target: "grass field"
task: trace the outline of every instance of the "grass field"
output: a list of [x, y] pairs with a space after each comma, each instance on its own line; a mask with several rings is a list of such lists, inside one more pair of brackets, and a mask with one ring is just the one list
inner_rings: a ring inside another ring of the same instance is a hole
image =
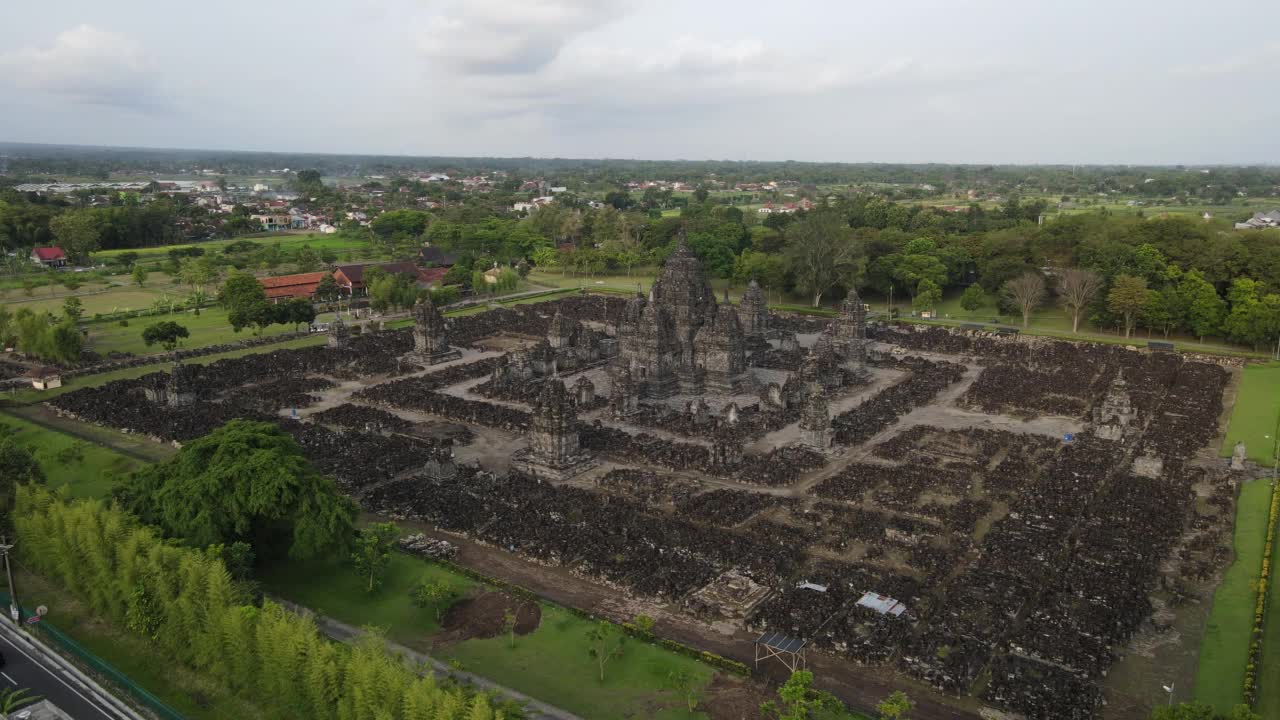
[[1257, 706], [1257, 710], [1264, 720], [1280, 720], [1280, 585], [1275, 578], [1276, 569], [1280, 567], [1280, 541], [1273, 542], [1273, 554], [1270, 565], [1272, 576], [1266, 612], [1266, 626], [1264, 631], [1262, 663], [1258, 679], [1259, 694]]
[[591, 720], [623, 720], [637, 717], [674, 719], [706, 717], [703, 713], [689, 713], [682, 699], [671, 687], [669, 678], [673, 672], [687, 672], [697, 686], [704, 687], [716, 672], [711, 668], [691, 659], [673, 655], [655, 646], [629, 639], [621, 655], [606, 666], [605, 680], [601, 683], [594, 660], [587, 653], [590, 623], [564, 609], [543, 603], [540, 627], [528, 636], [517, 637], [515, 647], [511, 647], [507, 638], [472, 639], [445, 649], [439, 655], [510, 687], [530, 690], [531, 694]]
[[461, 593], [475, 585], [474, 581], [451, 572], [435, 564], [427, 563], [402, 553], [393, 552], [391, 562], [381, 586], [371, 593], [367, 591], [367, 581], [356, 574], [346, 557], [340, 561], [303, 563], [291, 562], [274, 566], [260, 573], [266, 590], [313, 609], [317, 612], [357, 626], [374, 625], [389, 630], [389, 638], [408, 645], [440, 630], [432, 612], [414, 607], [409, 601], [409, 591], [421, 578], [430, 581], [444, 580]]
[[22, 569], [19, 562], [14, 578], [23, 607], [33, 608], [43, 604], [50, 608], [48, 621], [85, 648], [125, 674], [134, 682], [186, 717], [195, 720], [235, 720], [271, 717], [236, 693], [172, 661], [154, 645], [101, 619], [74, 597], [40, 577]]
[[1271, 488], [1267, 480], [1252, 480], [1241, 487], [1233, 543], [1235, 556], [1214, 596], [1213, 605], [1201, 646], [1196, 676], [1195, 699], [1213, 706], [1221, 713], [1225, 713], [1241, 701], [1242, 686], [1252, 627], [1256, 590], [1255, 584], [1259, 575]]
[[14, 428], [18, 441], [32, 448], [47, 477], [48, 486], [57, 488], [66, 487], [72, 497], [103, 497], [108, 493], [115, 478], [140, 468], [144, 463], [104, 446], [79, 439], [63, 433], [49, 430], [9, 413], [0, 412], [0, 424]]
[[316, 250], [330, 250], [337, 253], [357, 250], [369, 247], [366, 242], [342, 237], [338, 235], [331, 235], [308, 233], [281, 233], [261, 236], [248, 236], [226, 239], [144, 248], [134, 248], [105, 250], [92, 253], [95, 260], [105, 260], [127, 253], [137, 253], [139, 261], [148, 261], [160, 258], [167, 259], [170, 250], [198, 247], [208, 252], [219, 251], [230, 244], [246, 240], [264, 247], [279, 245], [282, 251], [297, 250], [307, 245]]
[[[128, 326], [122, 326], [117, 322], [99, 322], [86, 325], [90, 329], [89, 348], [104, 355], [110, 352], [125, 352], [141, 355], [160, 353], [162, 349], [158, 346], [147, 347], [141, 335], [148, 325], [165, 321], [177, 322], [188, 329], [191, 336], [183, 341], [182, 347], [192, 349], [223, 343], [229, 343], [254, 337], [252, 330], [246, 328], [237, 334], [230, 324], [226, 311], [219, 307], [202, 308], [199, 317], [189, 310], [163, 315], [148, 316], [130, 319]], [[294, 329], [292, 325], [273, 325], [263, 329], [259, 336], [274, 336], [292, 333]], [[316, 322], [326, 322], [333, 319], [332, 312], [316, 316]]]
[[663, 708], [683, 708], [682, 701], [669, 687], [668, 678], [672, 671], [688, 671], [701, 686], [709, 682], [715, 670], [701, 663], [640, 642], [629, 642], [623, 655], [608, 664], [605, 683], [600, 683], [585, 637], [592, 624], [562, 608], [542, 603], [542, 621], [535, 633], [517, 637], [515, 650], [510, 648], [508, 638], [472, 639], [433, 651], [430, 636], [439, 629], [431, 612], [412, 606], [407, 591], [419, 578], [444, 579], [462, 591], [476, 583], [430, 562], [396, 552], [382, 587], [370, 595], [349, 562], [274, 567], [262, 575], [266, 590], [358, 627], [371, 625], [386, 629], [388, 639], [461, 664], [463, 668], [588, 718], [606, 720], [641, 717], [676, 718], [703, 717]]
[[1244, 368], [1228, 430], [1221, 449], [1222, 456], [1229, 458], [1237, 441], [1245, 441], [1249, 458], [1268, 467], [1273, 461], [1277, 415], [1280, 411], [1280, 363], [1252, 364]]

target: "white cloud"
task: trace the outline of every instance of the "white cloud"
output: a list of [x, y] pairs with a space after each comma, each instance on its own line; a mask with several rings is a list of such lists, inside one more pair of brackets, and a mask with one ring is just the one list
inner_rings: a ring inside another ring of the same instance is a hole
[[1257, 70], [1273, 70], [1276, 62], [1280, 60], [1280, 43], [1272, 43], [1241, 53], [1235, 54], [1221, 61], [1192, 65], [1183, 65], [1174, 69], [1173, 74], [1178, 77], [1199, 79], [1232, 76]]
[[524, 0], [516, 4], [499, 0], [468, 0], [453, 5], [428, 19], [418, 43], [418, 51], [433, 61], [467, 74], [519, 74], [536, 72], [555, 59], [563, 47], [576, 36], [618, 18], [626, 10], [619, 0]]
[[142, 110], [155, 110], [162, 104], [157, 96], [146, 60], [139, 46], [128, 37], [83, 24], [57, 34], [51, 46], [41, 47], [31, 46], [0, 54], [0, 75], [19, 88], [62, 97], [80, 103], [121, 107]]

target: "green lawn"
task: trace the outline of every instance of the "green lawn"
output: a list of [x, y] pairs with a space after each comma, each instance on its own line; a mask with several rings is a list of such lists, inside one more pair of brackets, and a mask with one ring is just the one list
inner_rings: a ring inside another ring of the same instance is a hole
[[126, 675], [134, 682], [186, 717], [195, 720], [240, 720], [244, 718], [272, 718], [240, 695], [172, 661], [152, 644], [99, 618], [71, 595], [40, 577], [23, 570], [20, 565], [14, 571], [19, 598], [25, 608], [33, 608], [43, 604], [50, 608], [48, 621], [89, 651]]
[[[90, 331], [88, 348], [104, 355], [110, 352], [126, 352], [142, 355], [163, 352], [158, 346], [147, 347], [141, 335], [148, 325], [165, 321], [177, 322], [188, 329], [190, 337], [184, 340], [182, 347], [193, 349], [211, 345], [234, 342], [253, 337], [252, 331], [247, 329], [236, 334], [228, 319], [226, 310], [219, 307], [202, 308], [199, 317], [189, 310], [163, 315], [148, 316], [128, 319], [128, 326], [121, 326], [118, 321], [103, 321], [85, 324]], [[293, 325], [271, 325], [259, 333], [265, 337], [293, 333]], [[332, 313], [317, 315], [317, 322], [326, 322], [332, 319]]]
[[1280, 363], [1273, 362], [1264, 364], [1251, 364], [1244, 368], [1229, 426], [1221, 451], [1224, 457], [1230, 456], [1237, 441], [1245, 441], [1249, 458], [1268, 467], [1273, 461], [1277, 415], [1280, 410]]
[[141, 467], [142, 462], [101, 445], [80, 440], [60, 432], [48, 430], [11, 414], [0, 412], [0, 424], [15, 428], [19, 441], [33, 448], [35, 456], [46, 473], [49, 487], [67, 487], [72, 497], [103, 497], [108, 494], [115, 477], [126, 474]]
[[358, 576], [346, 558], [340, 561], [304, 563], [292, 562], [279, 564], [260, 573], [265, 590], [313, 609], [317, 612], [356, 626], [372, 625], [387, 629], [389, 638], [404, 644], [426, 649], [423, 638], [438, 631], [439, 627], [432, 612], [415, 607], [409, 601], [408, 590], [421, 579], [445, 580], [460, 593], [474, 586], [475, 582], [438, 566], [395, 551], [391, 557], [391, 563], [380, 587], [371, 593], [367, 591], [367, 580]]
[[506, 637], [470, 640], [449, 647], [438, 654], [500, 683], [523, 691], [586, 718], [597, 720], [622, 720], [626, 718], [674, 718], [706, 717], [701, 713], [689, 713], [682, 698], [670, 688], [671, 672], [687, 672], [698, 686], [705, 686], [716, 672], [710, 667], [691, 659], [674, 655], [655, 646], [630, 639], [623, 645], [623, 654], [606, 664], [605, 680], [601, 683], [595, 661], [588, 655], [590, 623], [562, 608], [543, 603], [541, 625], [532, 634], [517, 638], [514, 650]]
[[1221, 713], [1225, 713], [1241, 701], [1243, 678], [1252, 628], [1256, 592], [1255, 583], [1259, 575], [1271, 490], [1267, 480], [1252, 480], [1241, 487], [1233, 541], [1235, 558], [1214, 595], [1213, 605], [1201, 646], [1196, 677], [1195, 699], [1213, 706]]
[[1275, 578], [1275, 574], [1280, 566], [1280, 540], [1273, 543], [1273, 554], [1270, 565], [1272, 574], [1269, 592], [1263, 643], [1263, 657], [1258, 679], [1259, 694], [1257, 708], [1264, 720], [1280, 720], [1280, 585]]
[[672, 671], [688, 671], [700, 687], [705, 685], [716, 671], [704, 664], [637, 641], [628, 641], [624, 654], [607, 665], [605, 683], [600, 683], [584, 637], [593, 624], [562, 608], [542, 603], [542, 623], [533, 634], [517, 637], [515, 650], [510, 648], [508, 638], [474, 639], [432, 650], [430, 636], [439, 630], [432, 613], [412, 606], [407, 591], [420, 578], [445, 579], [460, 590], [476, 586], [475, 582], [430, 562], [396, 552], [381, 588], [371, 595], [348, 562], [281, 565], [260, 574], [266, 590], [352, 625], [385, 627], [388, 639], [460, 664], [462, 668], [593, 720], [644, 717], [681, 718], [691, 717], [674, 691], [667, 686]]
[[283, 251], [292, 251], [307, 245], [316, 250], [330, 250], [337, 253], [358, 250], [369, 246], [366, 242], [344, 238], [338, 235], [329, 235], [310, 233], [283, 233], [261, 236], [250, 236], [156, 247], [106, 250], [93, 253], [94, 259], [103, 260], [127, 253], [136, 253], [144, 261], [162, 257], [167, 259], [170, 250], [198, 247], [210, 252], [215, 250], [220, 251], [227, 245], [245, 240], [253, 242], [263, 247], [267, 247], [278, 244]]

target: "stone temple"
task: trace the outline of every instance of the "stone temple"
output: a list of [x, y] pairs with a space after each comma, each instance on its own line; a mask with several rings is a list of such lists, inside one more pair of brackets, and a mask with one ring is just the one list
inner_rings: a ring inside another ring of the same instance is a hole
[[[727, 303], [718, 305], [700, 262], [690, 249], [682, 235], [674, 252], [668, 259], [646, 298], [639, 293], [628, 302], [618, 329], [618, 353], [614, 361], [615, 369], [628, 371], [641, 397], [664, 399], [677, 394], [699, 394], [709, 387], [717, 392], [736, 392], [746, 376], [746, 339], [740, 312]], [[754, 315], [751, 321], [753, 335], [759, 336], [768, 321]]]
[[545, 382], [535, 405], [530, 431], [531, 447], [512, 455], [512, 465], [532, 475], [555, 480], [566, 480], [579, 474], [595, 464], [589, 455], [581, 450], [579, 442], [577, 409], [574, 397], [558, 377]]
[[413, 335], [415, 348], [409, 356], [411, 360], [427, 365], [433, 365], [461, 358], [461, 353], [449, 345], [445, 320], [433, 304], [429, 297], [423, 297], [418, 300], [413, 309], [414, 325]]

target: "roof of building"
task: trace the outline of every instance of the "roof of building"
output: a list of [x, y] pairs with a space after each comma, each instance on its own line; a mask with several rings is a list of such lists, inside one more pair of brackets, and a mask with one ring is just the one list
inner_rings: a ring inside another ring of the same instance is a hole
[[857, 601], [856, 605], [868, 608], [878, 613], [899, 616], [905, 612], [907, 608], [904, 604], [897, 600], [871, 592], [867, 592]]
[[267, 299], [274, 299], [284, 297], [296, 297], [313, 294], [321, 280], [330, 273], [325, 271], [260, 278], [259, 282], [263, 287]]
[[801, 639], [788, 636], [781, 633], [772, 632], [763, 634], [754, 642], [783, 652], [797, 652], [807, 644], [806, 640]]
[[417, 274], [419, 269], [416, 264], [410, 261], [401, 261], [401, 262], [343, 265], [336, 267], [335, 272], [339, 272], [356, 287], [364, 287], [364, 274], [368, 269], [376, 267], [389, 274], [398, 274], [402, 273]]
[[418, 253], [419, 261], [425, 263], [431, 263], [435, 265], [448, 267], [455, 264], [456, 258], [451, 254], [444, 251], [438, 247], [432, 246], [427, 246], [420, 249]]
[[45, 261], [63, 259], [66, 257], [64, 251], [58, 247], [35, 247], [32, 252], [40, 260]]

